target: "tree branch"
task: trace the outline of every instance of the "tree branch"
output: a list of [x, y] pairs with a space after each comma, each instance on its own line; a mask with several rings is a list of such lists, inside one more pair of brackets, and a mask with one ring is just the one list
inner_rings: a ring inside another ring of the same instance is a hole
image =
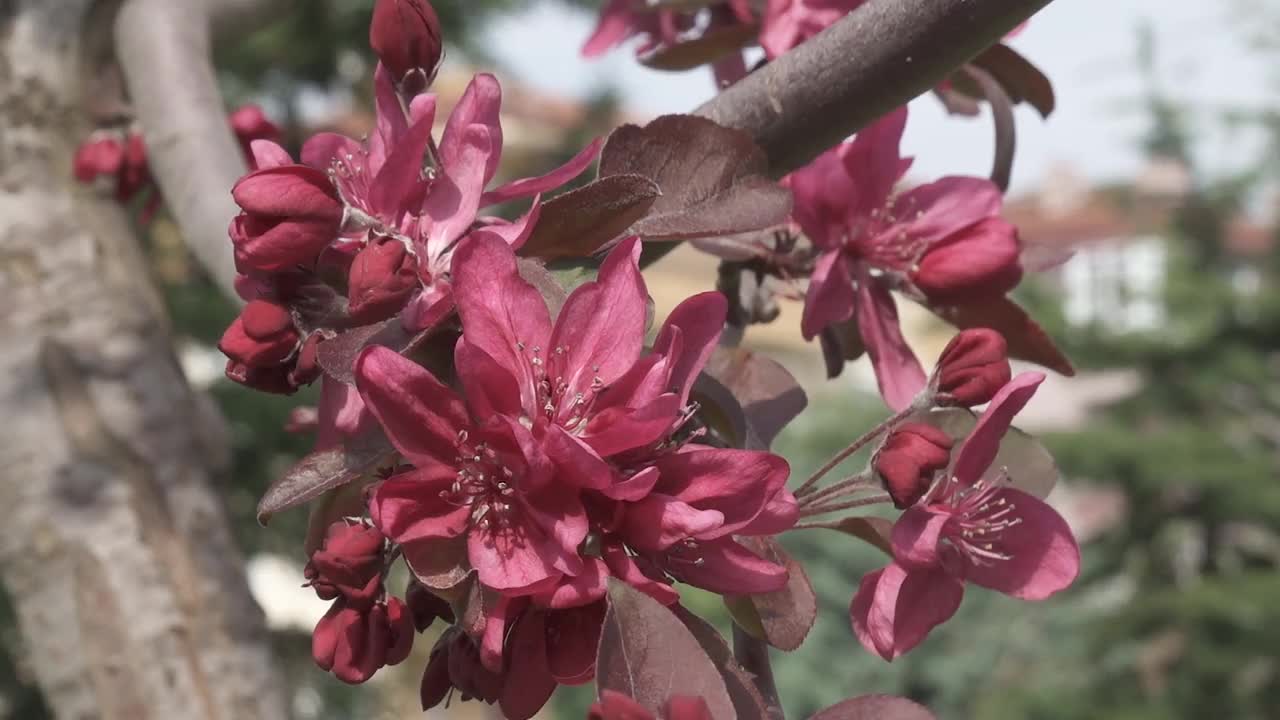
[[206, 3], [165, 0], [124, 0], [116, 18], [114, 28], [116, 51], [147, 144], [150, 168], [191, 252], [229, 297], [236, 298], [234, 290], [235, 269], [226, 227], [238, 211], [229, 190], [247, 169], [238, 146], [229, 127], [210, 58], [210, 8]]
[[724, 125], [748, 131], [768, 154], [773, 175], [779, 177], [802, 166], [880, 116], [927, 91], [1050, 2], [1046, 0], [871, 0], [815, 37], [721, 92], [694, 112]]

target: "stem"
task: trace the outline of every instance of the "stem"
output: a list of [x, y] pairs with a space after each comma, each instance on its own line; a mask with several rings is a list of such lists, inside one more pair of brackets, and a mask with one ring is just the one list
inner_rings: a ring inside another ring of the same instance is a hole
[[851, 455], [858, 451], [912, 413], [917, 408], [910, 406], [887, 419], [876, 426], [835, 455], [809, 477], [794, 493], [799, 498], [814, 491], [814, 487], [819, 480]]
[[892, 499], [886, 494], [853, 500], [845, 502], [804, 508], [800, 510], [800, 517], [806, 517], [860, 507], [888, 502]]
[[765, 642], [750, 635], [734, 622], [732, 630], [734, 657], [741, 666], [751, 674], [753, 683], [770, 709], [770, 720], [785, 720], [785, 714], [783, 710], [774, 678], [768, 646]]
[[801, 501], [801, 505], [812, 505], [831, 500], [837, 497], [875, 488], [871, 480], [872, 475], [868, 470], [861, 473], [848, 477], [832, 485], [807, 495]]

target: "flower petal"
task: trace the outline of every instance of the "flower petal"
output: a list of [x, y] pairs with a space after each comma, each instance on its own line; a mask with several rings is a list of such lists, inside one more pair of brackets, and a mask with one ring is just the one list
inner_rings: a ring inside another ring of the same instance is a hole
[[376, 126], [368, 141], [368, 169], [373, 176], [377, 175], [408, 129], [408, 122], [390, 73], [380, 62], [375, 71], [374, 78]]
[[913, 570], [926, 570], [940, 567], [939, 558], [939, 544], [945, 524], [951, 519], [950, 513], [932, 508], [915, 506], [907, 509], [893, 525], [890, 538], [895, 561], [904, 567]]
[[1026, 372], [1016, 376], [995, 395], [957, 452], [952, 474], [962, 486], [969, 486], [980, 480], [998, 453], [1001, 440], [1009, 428], [1015, 415], [1025, 406], [1045, 377], [1044, 373]]
[[999, 498], [1008, 502], [1019, 522], [998, 532], [998, 550], [1010, 556], [1008, 560], [998, 560], [980, 565], [965, 564], [966, 579], [979, 585], [1025, 600], [1042, 600], [1070, 586], [1078, 575], [1080, 567], [1079, 548], [1067, 523], [1052, 507], [1031, 495], [1009, 488], [1000, 491]]
[[784, 567], [765, 560], [728, 537], [712, 541], [698, 543], [695, 550], [699, 563], [688, 559], [679, 562], [667, 561], [667, 571], [689, 584], [719, 594], [750, 594], [777, 591], [786, 585], [788, 574]]
[[669, 454], [652, 462], [660, 474], [656, 491], [676, 498], [700, 510], [716, 510], [724, 515], [724, 525], [698, 538], [707, 540], [735, 533], [756, 518], [785, 483], [789, 475], [789, 466], [783, 458], [769, 452], [685, 446], [693, 450]]
[[454, 295], [462, 322], [464, 336], [469, 344], [485, 352], [515, 379], [519, 388], [521, 405], [530, 418], [537, 416], [537, 380], [528, 358], [539, 352], [544, 361], [550, 352], [551, 322], [545, 301], [534, 287], [519, 276], [514, 253], [505, 243], [494, 237], [478, 234], [469, 238], [455, 251], [453, 261]]
[[724, 521], [723, 513], [713, 510], [700, 510], [669, 496], [658, 493], [652, 493], [641, 500], [627, 505], [621, 532], [629, 546], [642, 552], [661, 552], [682, 541], [720, 527]]
[[950, 618], [958, 608], [963, 597], [963, 582], [941, 571], [909, 571], [895, 564], [864, 575], [851, 604], [850, 614], [854, 632], [864, 647], [890, 661], [911, 650], [923, 640], [933, 628]]
[[917, 394], [926, 384], [926, 376], [918, 360], [902, 336], [895, 303], [889, 290], [873, 279], [864, 270], [860, 275], [857, 293], [857, 320], [860, 333], [875, 372], [881, 395], [892, 410], [899, 411], [909, 406]]
[[305, 142], [302, 148], [301, 157], [303, 164], [321, 171], [327, 171], [335, 158], [350, 155], [363, 155], [364, 151], [360, 144], [356, 141], [340, 134], [329, 132], [322, 132], [314, 135]]
[[458, 432], [467, 427], [467, 415], [462, 400], [423, 367], [385, 347], [377, 346], [365, 349], [357, 359], [354, 368], [357, 388], [365, 404], [378, 420], [392, 444], [418, 468], [438, 466], [452, 467], [457, 454]]
[[432, 263], [442, 257], [457, 239], [462, 237], [475, 220], [485, 181], [486, 166], [493, 152], [494, 140], [484, 126], [474, 125], [467, 128], [456, 142], [453, 157], [446, 163], [442, 158], [442, 166], [433, 182], [422, 208], [426, 239], [426, 253]]
[[292, 157], [283, 147], [273, 141], [265, 139], [255, 139], [250, 142], [253, 169], [257, 170], [294, 164]]
[[544, 175], [511, 181], [485, 193], [481, 198], [480, 206], [485, 207], [546, 192], [558, 188], [584, 172], [595, 160], [604, 142], [604, 138], [596, 138], [581, 151], [566, 163]]
[[448, 170], [460, 160], [467, 142], [466, 135], [471, 127], [479, 127], [486, 131], [484, 135], [489, 140], [483, 163], [480, 186], [481, 191], [494, 176], [498, 166], [503, 145], [503, 135], [499, 117], [502, 95], [501, 88], [496, 78], [489, 73], [481, 73], [474, 76], [455, 106], [447, 122], [440, 141], [439, 152], [442, 165]]
[[905, 232], [910, 237], [936, 242], [983, 219], [1000, 215], [1002, 195], [998, 187], [988, 179], [975, 177], [948, 176], [931, 183], [917, 187], [901, 194], [894, 203], [893, 215], [898, 218], [911, 218], [895, 226], [894, 232]]
[[647, 446], [664, 438], [674, 426], [680, 410], [680, 399], [673, 393], [667, 393], [641, 408], [611, 408], [597, 414], [590, 420], [581, 439], [602, 457], [609, 457], [633, 449]]
[[382, 534], [399, 544], [454, 538], [466, 532], [471, 508], [443, 500], [441, 492], [450, 489], [457, 476], [447, 468], [438, 466], [430, 469], [411, 470], [384, 481], [377, 486], [370, 500], [370, 512], [374, 524]]
[[632, 237], [623, 241], [605, 258], [596, 281], [585, 283], [570, 294], [559, 314], [551, 337], [550, 348], [564, 348], [563, 364], [566, 387], [564, 397], [572, 399], [575, 394], [592, 392], [601, 384], [606, 386], [623, 375], [638, 359], [644, 340], [647, 311], [647, 291], [638, 266], [640, 239]]
[[[721, 292], [711, 291], [692, 296], [680, 303], [668, 316], [656, 338], [653, 349], [654, 354], [667, 355], [670, 367], [667, 389], [679, 393], [681, 406], [685, 405], [694, 382], [715, 349], [724, 328], [728, 310], [727, 300]], [[679, 343], [674, 339], [678, 330]]]
[[846, 321], [853, 316], [855, 308], [855, 295], [847, 261], [841, 249], [833, 249], [820, 255], [811, 276], [806, 294], [801, 324], [802, 333], [806, 340], [811, 340], [826, 327]]
[[499, 414], [519, 418], [523, 411], [520, 401], [520, 392], [515, 378], [486, 352], [470, 343], [465, 336], [457, 341], [454, 351], [454, 368], [465, 390], [464, 398], [471, 412], [471, 416], [477, 418], [492, 418]]

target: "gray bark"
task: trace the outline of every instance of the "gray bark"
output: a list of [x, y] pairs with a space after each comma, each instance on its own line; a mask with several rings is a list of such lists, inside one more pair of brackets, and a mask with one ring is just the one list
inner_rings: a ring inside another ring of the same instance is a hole
[[175, 362], [159, 299], [123, 210], [75, 182], [70, 173], [73, 148], [86, 133], [83, 96], [100, 90], [91, 69], [109, 41], [95, 35], [105, 26], [91, 0], [8, 0], [0, 3], [0, 337], [0, 406], [5, 412], [5, 432], [0, 433], [0, 502], [7, 522], [0, 536], [0, 575], [12, 599], [25, 645], [19, 659], [31, 669], [57, 718], [128, 720], [285, 718], [284, 688], [272, 663], [263, 617], [248, 592], [241, 559], [212, 478], [225, 449]]

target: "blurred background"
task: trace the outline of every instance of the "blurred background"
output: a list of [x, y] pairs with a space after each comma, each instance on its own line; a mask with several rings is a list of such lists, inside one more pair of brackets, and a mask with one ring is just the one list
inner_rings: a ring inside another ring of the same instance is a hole
[[[1030, 244], [1075, 250], [1070, 261], [1026, 281], [1018, 294], [1081, 368], [1076, 379], [1052, 378], [1021, 418], [1021, 425], [1047, 440], [1066, 478], [1050, 497], [1081, 539], [1086, 566], [1076, 588], [1044, 604], [1029, 604], [974, 589], [957, 616], [910, 655], [889, 665], [863, 651], [849, 631], [846, 607], [859, 577], [883, 563], [877, 552], [839, 534], [798, 536], [790, 545], [805, 563], [823, 603], [817, 626], [803, 649], [774, 660], [789, 715], [797, 718], [853, 693], [905, 694], [930, 706], [942, 718], [1022, 719], [1280, 718], [1280, 258], [1276, 247], [1280, 178], [1280, 9], [1267, 0], [1061, 0], [1036, 17], [1012, 44], [1053, 78], [1059, 107], [1048, 121], [1019, 108], [1019, 149], [1007, 212]], [[353, 689], [313, 667], [308, 634], [326, 606], [300, 585], [305, 512], [284, 513], [263, 530], [254, 520], [254, 505], [270, 481], [309, 448], [310, 440], [284, 431], [290, 409], [315, 397], [277, 398], [247, 391], [222, 379], [222, 358], [212, 346], [236, 312], [201, 274], [163, 214], [145, 238], [156, 277], [166, 293], [188, 378], [218, 399], [235, 435], [236, 460], [223, 492], [250, 558], [250, 585], [269, 618], [298, 719], [418, 717], [417, 686], [432, 641], [419, 640], [414, 658]], [[576, 52], [594, 25], [597, 2], [436, 0], [451, 46], [436, 87], [446, 110], [476, 70], [493, 70], [504, 83], [505, 176], [533, 174], [567, 159], [587, 140], [620, 123], [691, 109], [714, 93], [709, 72], [663, 74], [640, 67], [625, 48], [591, 64]], [[224, 44], [217, 59], [229, 106], [256, 101], [284, 128], [291, 148], [319, 129], [362, 135], [372, 123], [366, 27], [373, 0], [312, 0], [292, 14]], [[801, 340], [796, 305], [774, 323], [749, 329], [745, 343], [784, 361], [810, 393], [810, 410], [785, 432], [777, 448], [802, 476], [884, 414], [868, 369], [859, 364], [835, 382], [824, 381], [819, 350]], [[905, 150], [917, 156], [912, 179], [986, 172], [991, 152], [990, 120], [948, 117], [932, 97], [913, 103]], [[47, 713], [23, 666], [11, 613], [0, 597], [0, 717], [41, 720]], [[668, 256], [647, 275], [660, 314], [715, 282], [715, 261], [686, 247]], [[907, 316], [908, 334], [924, 359], [937, 355], [950, 331], [921, 313]], [[588, 692], [559, 692], [546, 717], [583, 718]], [[487, 708], [470, 703], [431, 713], [438, 717], [492, 717]], [[712, 600], [690, 595], [694, 608], [725, 624], [724, 613]]]

